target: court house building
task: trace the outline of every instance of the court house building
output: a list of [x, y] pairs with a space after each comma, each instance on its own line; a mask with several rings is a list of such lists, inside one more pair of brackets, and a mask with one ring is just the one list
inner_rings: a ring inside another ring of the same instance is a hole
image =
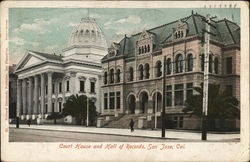
[[[102, 87], [101, 87], [103, 95], [102, 102], [102, 117], [99, 122], [101, 127], [128, 127], [130, 119], [135, 119], [135, 127], [142, 128], [155, 127], [154, 122], [159, 128], [161, 123], [160, 119], [162, 106], [162, 99], [163, 61], [165, 55], [166, 57], [166, 95], [166, 112], [168, 121], [172, 128], [189, 129], [195, 129], [200, 128], [201, 123], [199, 118], [192, 117], [188, 114], [183, 113], [182, 109], [184, 108], [185, 100], [194, 93], [193, 87], [201, 86], [203, 82], [204, 61], [204, 42], [203, 29], [205, 29], [205, 17], [193, 12], [190, 16], [147, 30], [142, 31], [129, 37], [125, 35], [120, 42], [112, 44], [107, 54], [102, 60], [103, 76]], [[209, 80], [209, 84], [220, 84], [223, 89], [228, 89], [239, 101], [240, 97], [240, 27], [235, 23], [226, 19], [210, 22], [217, 28], [211, 28], [211, 32], [216, 35], [211, 35], [210, 45]], [[158, 119], [155, 123], [154, 119]]]
[[[17, 65], [15, 72], [18, 78], [17, 81], [17, 114], [21, 120], [25, 120], [29, 119], [36, 120], [40, 120], [44, 119], [53, 112], [61, 112], [63, 108], [63, 104], [71, 94], [85, 95], [92, 99], [95, 103], [98, 112], [100, 112], [101, 106], [100, 97], [101, 99], [100, 86], [99, 87], [102, 74], [101, 63], [101, 59], [107, 54], [108, 50], [106, 40], [100, 28], [94, 19], [90, 18], [85, 18], [78, 24], [72, 32], [67, 46], [60, 55], [44, 53], [33, 51], [28, 51]], [[67, 122], [72, 122], [72, 119], [69, 118]]]

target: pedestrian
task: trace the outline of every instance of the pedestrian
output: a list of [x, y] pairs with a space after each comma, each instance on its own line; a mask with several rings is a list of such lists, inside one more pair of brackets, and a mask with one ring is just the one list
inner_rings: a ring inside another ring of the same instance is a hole
[[28, 126], [30, 127], [31, 123], [31, 120], [29, 118], [27, 121]]
[[130, 124], [131, 132], [135, 131], [134, 130], [134, 123], [133, 119], [131, 119]]

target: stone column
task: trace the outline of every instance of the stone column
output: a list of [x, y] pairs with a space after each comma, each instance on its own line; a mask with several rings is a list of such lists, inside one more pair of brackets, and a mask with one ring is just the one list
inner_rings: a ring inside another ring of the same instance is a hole
[[48, 110], [48, 114], [51, 114], [52, 112], [52, 72], [48, 72], [48, 91], [47, 100]]
[[17, 79], [17, 99], [16, 112], [16, 116], [19, 117], [20, 117], [21, 113], [22, 115], [21, 104], [21, 80], [19, 79]]
[[59, 84], [59, 83], [57, 79], [56, 79], [54, 83], [55, 93], [54, 92], [55, 96], [54, 110], [55, 112], [59, 112], [58, 96], [59, 92], [59, 86], [58, 88]]
[[29, 120], [32, 114], [33, 103], [33, 99], [32, 90], [33, 90], [32, 77], [30, 77], [29, 80], [29, 85], [28, 100], [28, 116], [27, 116]]
[[27, 114], [27, 100], [26, 96], [27, 92], [26, 81], [26, 79], [23, 79], [22, 84], [22, 102], [23, 106], [22, 104], [23, 112], [22, 114], [25, 115]]
[[34, 104], [33, 115], [35, 115], [35, 117], [38, 113], [38, 96], [39, 96], [38, 92], [39, 94], [38, 89], [38, 76], [36, 76], [38, 75], [34, 76]]
[[66, 103], [65, 98], [66, 91], [65, 88], [65, 80], [63, 76], [62, 81], [62, 107], [63, 109], [63, 104]]
[[42, 116], [44, 114], [45, 104], [45, 100], [44, 102], [45, 98], [45, 87], [44, 74], [39, 75], [41, 76], [41, 99], [40, 104], [41, 102], [41, 108], [40, 106], [41, 110], [41, 111]]

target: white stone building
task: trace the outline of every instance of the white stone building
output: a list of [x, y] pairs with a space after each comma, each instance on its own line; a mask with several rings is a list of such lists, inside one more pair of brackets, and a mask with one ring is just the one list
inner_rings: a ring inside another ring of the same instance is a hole
[[98, 112], [100, 112], [101, 106], [100, 80], [102, 74], [101, 63], [101, 59], [106, 55], [108, 50], [106, 40], [100, 28], [93, 18], [87, 18], [82, 20], [75, 28], [70, 36], [68, 46], [63, 51], [63, 55], [50, 54], [32, 51], [27, 52], [17, 65], [15, 73], [18, 77], [17, 84], [17, 114], [21, 120], [25, 120], [30, 119], [35, 120], [43, 118], [44, 119], [49, 114], [53, 112], [61, 112], [63, 108], [63, 105], [68, 97], [74, 94], [82, 95], [83, 94], [94, 100]]

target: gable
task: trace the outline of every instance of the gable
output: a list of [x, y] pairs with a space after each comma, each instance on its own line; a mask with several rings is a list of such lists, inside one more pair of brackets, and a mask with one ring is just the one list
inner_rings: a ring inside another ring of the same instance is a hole
[[23, 68], [33, 65], [41, 63], [43, 60], [34, 56], [30, 56], [28, 60], [27, 58], [26, 64], [25, 62], [22, 67]]

